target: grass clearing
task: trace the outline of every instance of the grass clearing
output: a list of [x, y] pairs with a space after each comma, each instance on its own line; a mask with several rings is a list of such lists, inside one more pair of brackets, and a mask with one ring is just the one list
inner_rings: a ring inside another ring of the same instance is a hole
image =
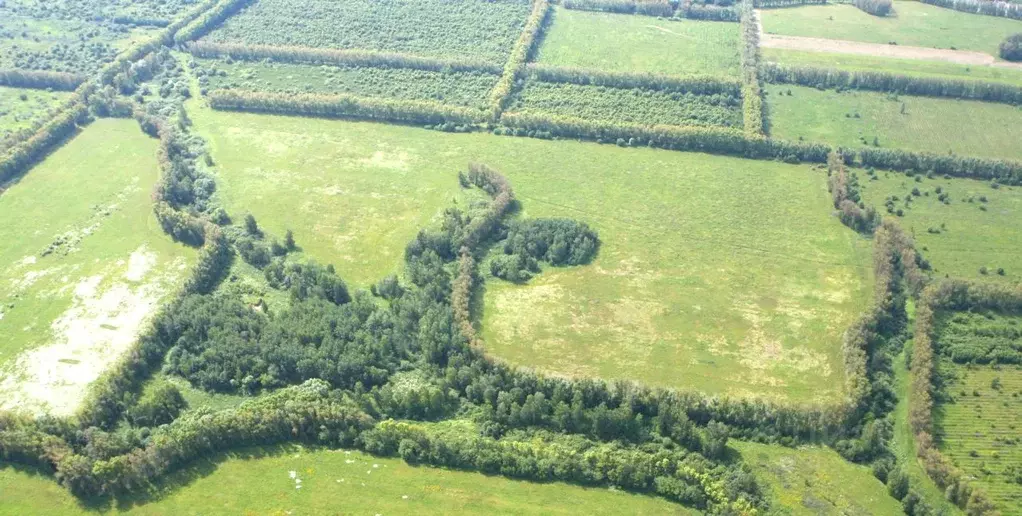
[[869, 467], [846, 462], [835, 450], [821, 447], [804, 447], [795, 449], [749, 442], [732, 441], [731, 446], [739, 451], [744, 461], [750, 465], [759, 480], [765, 487], [776, 514], [807, 515], [855, 515], [902, 514], [901, 502], [890, 497], [884, 484], [874, 477]]
[[903, 1], [895, 3], [893, 16], [876, 17], [849, 5], [805, 6], [796, 8], [760, 10], [763, 30], [770, 34], [856, 41], [883, 44], [895, 42], [899, 45], [977, 51], [997, 57], [999, 44], [1008, 36], [1022, 31], [1022, 21], [990, 16], [969, 14], [916, 2]]
[[50, 478], [18, 467], [0, 465], [0, 490], [5, 494], [0, 514], [58, 514], [74, 515], [116, 513], [157, 515], [238, 514], [506, 514], [510, 515], [549, 514], [698, 514], [662, 499], [602, 488], [586, 488], [560, 483], [533, 483], [474, 473], [408, 465], [399, 459], [379, 458], [356, 451], [313, 449], [290, 445], [270, 448], [252, 448], [208, 458], [161, 481], [153, 500], [123, 500], [117, 506], [94, 509], [82, 508], [68, 493]]
[[335, 265], [341, 278], [362, 287], [400, 269], [405, 244], [458, 196], [457, 173], [473, 160], [490, 164], [507, 175], [524, 207], [524, 217], [574, 217], [598, 229], [604, 245], [591, 266], [549, 270], [524, 287], [493, 280], [487, 284], [482, 325], [488, 348], [497, 356], [554, 373], [634, 379], [657, 385], [800, 400], [837, 400], [844, 391], [840, 336], [870, 301], [870, 245], [832, 218], [823, 175], [803, 166], [648, 149], [629, 149], [571, 141], [555, 142], [480, 134], [451, 134], [390, 125], [209, 111], [192, 101], [190, 114], [200, 132], [210, 140], [221, 173], [219, 192], [231, 214], [249, 206], [262, 226], [276, 235], [293, 228], [297, 242], [314, 259]]
[[824, 90], [792, 85], [766, 85], [771, 135], [780, 139], [813, 141], [854, 148], [874, 144], [874, 137], [881, 147], [920, 151], [1022, 160], [1022, 150], [1015, 132], [1003, 128], [1022, 127], [1022, 109], [997, 103], [925, 97], [915, 97], [874, 92]]
[[[896, 209], [903, 209], [903, 216], [899, 222], [915, 238], [916, 246], [931, 263], [937, 276], [990, 281], [1018, 282], [1022, 277], [1022, 256], [1018, 251], [1018, 242], [1022, 241], [1022, 189], [1015, 187], [991, 188], [990, 183], [967, 179], [927, 178], [919, 175], [919, 181], [900, 173], [877, 172], [877, 181], [870, 181], [858, 170], [863, 200], [883, 211], [886, 198], [897, 196]], [[940, 193], [948, 193], [950, 204], [945, 204], [938, 199]], [[910, 194], [916, 187], [922, 195], [918, 197]], [[1005, 270], [1005, 276], [997, 274], [998, 267]], [[979, 273], [982, 267], [987, 267], [987, 275]], [[905, 199], [911, 195], [912, 201], [906, 205]], [[940, 232], [930, 232], [931, 228]]]
[[738, 77], [740, 65], [739, 48], [740, 40], [738, 23], [683, 20], [679, 21], [660, 20], [653, 17], [569, 10], [558, 6], [552, 15], [552, 19], [538, 52], [538, 62], [550, 65], [588, 68], [608, 71], [641, 73], [645, 72], [681, 76], [699, 74]]
[[0, 86], [0, 151], [6, 148], [15, 134], [22, 130], [31, 129], [33, 125], [44, 120], [47, 113], [71, 94], [64, 92], [50, 92], [43, 90], [6, 87]]
[[42, 162], [0, 197], [0, 238], [12, 244], [0, 250], [0, 410], [18, 406], [64, 413], [73, 409], [84, 394], [84, 387], [134, 341], [138, 329], [151, 316], [161, 298], [173, 289], [195, 256], [195, 251], [172, 242], [163, 232], [152, 213], [150, 195], [157, 176], [156, 141], [144, 135], [133, 120], [100, 119]]

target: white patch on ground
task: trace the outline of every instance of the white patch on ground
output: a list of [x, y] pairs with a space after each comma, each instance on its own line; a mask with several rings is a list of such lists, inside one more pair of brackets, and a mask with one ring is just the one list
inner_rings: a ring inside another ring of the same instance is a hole
[[13, 291], [21, 291], [28, 288], [41, 278], [53, 273], [59, 269], [57, 268], [48, 268], [50, 269], [34, 270], [28, 271], [19, 279], [15, 279], [11, 280], [12, 288]]
[[[23, 352], [0, 370], [0, 409], [22, 408], [37, 413], [47, 413], [57, 416], [71, 415], [77, 408], [87, 392], [87, 386], [129, 349], [136, 340], [138, 333], [156, 311], [160, 299], [175, 282], [177, 274], [172, 272], [162, 276], [152, 274], [156, 260], [155, 254], [147, 252], [143, 246], [130, 255], [128, 271], [124, 276], [130, 283], [115, 276], [103, 285], [108, 276], [98, 275], [83, 278], [74, 285], [71, 306], [51, 324], [52, 340], [46, 345]], [[170, 263], [166, 270], [180, 271]]]
[[409, 169], [409, 162], [410, 157], [408, 153], [403, 151], [395, 153], [386, 153], [382, 151], [377, 151], [370, 157], [359, 161], [364, 165], [381, 168], [400, 170], [405, 170]]
[[19, 265], [24, 266], [32, 265], [36, 263], [37, 262], [37, 258], [33, 255], [29, 255], [20, 260]]

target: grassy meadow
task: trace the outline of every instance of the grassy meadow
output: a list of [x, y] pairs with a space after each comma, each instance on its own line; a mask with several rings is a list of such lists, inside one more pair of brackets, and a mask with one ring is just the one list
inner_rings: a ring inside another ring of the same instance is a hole
[[[136, 329], [184, 273], [195, 252], [170, 240], [163, 232], [152, 213], [150, 196], [157, 177], [156, 141], [144, 135], [133, 120], [102, 119], [95, 122], [0, 195], [0, 240], [18, 244], [0, 247], [0, 403], [0, 409], [34, 398], [63, 404], [81, 395], [80, 388], [134, 339]], [[28, 388], [19, 383], [28, 380]]]
[[776, 138], [792, 140], [800, 139], [853, 148], [878, 143], [881, 147], [920, 151], [1022, 160], [1022, 150], [1015, 132], [1001, 128], [1022, 127], [1022, 109], [1004, 104], [937, 98], [901, 96], [879, 92], [822, 90], [792, 85], [767, 85], [766, 89], [771, 135]]
[[825, 515], [860, 516], [902, 513], [900, 502], [890, 497], [884, 484], [874, 477], [869, 467], [846, 462], [835, 450], [823, 447], [805, 447], [794, 449], [773, 445], [732, 441], [732, 447], [738, 450], [744, 461], [750, 465], [772, 503], [773, 514], [820, 516]]
[[[252, 448], [208, 458], [163, 480], [149, 497], [115, 502], [97, 507], [82, 507], [69, 493], [50, 478], [22, 468], [0, 464], [0, 490], [3, 494], [1, 515], [56, 514], [72, 516], [95, 514], [180, 515], [220, 514], [273, 515], [300, 514], [499, 514], [516, 515], [587, 514], [600, 515], [623, 514], [698, 514], [662, 499], [632, 494], [605, 488], [586, 488], [560, 483], [533, 483], [474, 473], [408, 465], [401, 460], [375, 457], [356, 451], [313, 449], [292, 445], [269, 448]], [[293, 470], [300, 483], [289, 477]]]
[[9, 132], [29, 127], [50, 109], [57, 106], [64, 99], [71, 94], [64, 92], [49, 92], [45, 90], [7, 87], [0, 86], [0, 138]]
[[[940, 404], [936, 412], [942, 452], [968, 475], [976, 478], [975, 483], [986, 490], [1003, 514], [1018, 514], [1022, 509], [1022, 485], [1015, 478], [1022, 479], [1022, 450], [1019, 446], [1019, 432], [1022, 427], [1022, 369], [1016, 366], [953, 366], [958, 378], [946, 388], [955, 402]], [[1009, 473], [1009, 468], [1014, 468], [1017, 473]], [[995, 388], [995, 379], [999, 385]]]
[[676, 22], [641, 16], [580, 11], [556, 7], [539, 51], [537, 61], [547, 65], [578, 67], [618, 72], [655, 73], [679, 76], [703, 74], [738, 77], [740, 64], [738, 24], [687, 20]]
[[[899, 173], [877, 172], [877, 181], [870, 181], [860, 169], [859, 173], [863, 201], [875, 206], [883, 213], [886, 200], [890, 197], [898, 196], [895, 207], [904, 213], [898, 222], [915, 237], [916, 246], [931, 263], [937, 276], [989, 281], [1019, 282], [1022, 277], [1022, 256], [1018, 251], [1018, 242], [1022, 241], [1022, 227], [1018, 222], [1022, 217], [1022, 189], [1015, 187], [992, 188], [990, 183], [966, 179], [927, 178], [919, 175], [919, 181]], [[938, 199], [941, 192], [949, 195], [950, 204], [945, 204]], [[999, 268], [1004, 268], [1004, 276], [996, 274]], [[911, 195], [916, 187], [922, 196]], [[980, 274], [981, 267], [987, 267], [987, 274]], [[910, 196], [912, 200], [907, 205], [905, 199]]]
[[974, 51], [997, 56], [999, 44], [1008, 36], [1022, 31], [1022, 21], [1005, 18], [965, 13], [916, 2], [904, 1], [895, 3], [893, 15], [885, 17], [873, 16], [850, 5], [807, 6], [788, 9], [769, 9], [761, 11], [761, 20], [765, 32], [772, 34], [867, 42], [881, 44], [895, 43], [901, 45]]

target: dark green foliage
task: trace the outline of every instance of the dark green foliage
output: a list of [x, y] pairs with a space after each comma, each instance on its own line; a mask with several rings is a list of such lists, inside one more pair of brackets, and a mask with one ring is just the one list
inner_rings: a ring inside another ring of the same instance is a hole
[[400, 297], [404, 293], [404, 289], [395, 275], [391, 275], [384, 278], [371, 287], [372, 294], [386, 299], [395, 299]]
[[999, 45], [999, 54], [1001, 58], [1010, 61], [1022, 61], [1022, 32], [1008, 37]]
[[1022, 20], [1022, 4], [1009, 2], [982, 0], [920, 0], [924, 3], [965, 12], [1010, 18], [1018, 20]]
[[186, 408], [187, 404], [177, 387], [167, 382], [154, 382], [147, 386], [139, 400], [127, 410], [126, 415], [129, 422], [133, 425], [139, 427], [154, 427], [169, 423], [177, 418], [182, 409]]
[[988, 313], [957, 312], [950, 314], [938, 321], [936, 345], [939, 352], [957, 363], [1002, 364], [1022, 364], [1022, 318]]
[[296, 263], [276, 258], [264, 271], [264, 275], [269, 285], [276, 289], [290, 292], [293, 298], [297, 300], [316, 299], [324, 299], [338, 305], [352, 301], [344, 282], [331, 271], [315, 263]]
[[861, 202], [857, 175], [848, 174], [843, 159], [840, 154], [832, 153], [828, 160], [828, 188], [831, 193], [834, 207], [838, 210], [842, 223], [860, 233], [871, 235], [879, 225], [881, 217], [872, 206], [864, 208], [860, 206]]
[[538, 272], [538, 260], [556, 266], [582, 265], [589, 262], [596, 253], [599, 243], [596, 233], [585, 224], [566, 219], [531, 219], [513, 223], [508, 231], [508, 235], [501, 246], [503, 255], [496, 257], [491, 263], [491, 273], [495, 276], [511, 281], [520, 282], [528, 280], [533, 272]]
[[853, 152], [849, 151], [849, 156], [854, 155], [856, 162], [864, 167], [934, 174], [983, 180], [994, 180], [1004, 184], [1015, 185], [1022, 185], [1022, 162], [1004, 160], [931, 153], [920, 153], [893, 149], [864, 147]]
[[861, 10], [875, 16], [883, 17], [888, 15], [892, 10], [892, 0], [854, 0], [854, 5]]
[[63, 91], [73, 91], [84, 82], [84, 78], [78, 75], [66, 73], [23, 70], [0, 70], [0, 85], [5, 86], [30, 88], [41, 89], [50, 88]]

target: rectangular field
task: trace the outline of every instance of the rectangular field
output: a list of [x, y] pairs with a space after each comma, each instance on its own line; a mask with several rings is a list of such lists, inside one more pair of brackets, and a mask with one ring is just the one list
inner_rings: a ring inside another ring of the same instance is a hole
[[[914, 236], [917, 248], [931, 263], [938, 277], [964, 278], [978, 280], [1017, 282], [1022, 278], [1022, 257], [1017, 243], [1022, 242], [1022, 189], [1015, 187], [992, 188], [990, 183], [966, 179], [952, 179], [919, 177], [919, 181], [898, 173], [877, 172], [877, 181], [870, 181], [860, 169], [859, 175], [863, 200], [884, 212], [887, 199], [897, 196], [894, 207], [902, 210], [901, 225]], [[947, 193], [948, 205], [938, 198]], [[987, 267], [987, 275], [980, 272], [982, 267]], [[913, 195], [913, 189], [918, 189], [920, 196]], [[996, 272], [1002, 268], [1004, 272], [1003, 277]]]
[[0, 196], [0, 239], [7, 244], [0, 248], [0, 410], [20, 406], [65, 414], [74, 409], [84, 393], [84, 387], [131, 345], [143, 323], [153, 314], [160, 300], [180, 282], [195, 252], [169, 240], [152, 214], [151, 191], [157, 178], [156, 141], [145, 136], [133, 120], [100, 119], [40, 164]]
[[207, 37], [211, 41], [265, 45], [368, 49], [411, 53], [444, 58], [478, 58], [503, 65], [524, 26], [531, 9], [528, 0], [436, 0], [380, 2], [371, 0], [260, 0], [231, 18]]
[[220, 192], [231, 213], [250, 208], [263, 226], [276, 235], [291, 227], [299, 244], [315, 259], [334, 264], [343, 279], [362, 287], [400, 269], [404, 245], [457, 197], [457, 173], [471, 161], [483, 161], [506, 173], [527, 216], [572, 217], [598, 229], [603, 245], [593, 265], [547, 271], [526, 285], [488, 282], [482, 324], [487, 347], [497, 357], [553, 373], [633, 379], [655, 385], [806, 401], [836, 401], [844, 393], [840, 335], [868, 304], [871, 281], [869, 244], [832, 218], [823, 174], [801, 166], [647, 149], [631, 149], [569, 141], [554, 142], [480, 134], [449, 134], [391, 125], [213, 112], [195, 105], [189, 111], [199, 131], [209, 138], [222, 171]]
[[738, 77], [740, 64], [739, 49], [739, 25], [735, 23], [699, 21], [688, 20], [675, 22], [644, 16], [577, 11], [557, 7], [539, 50], [537, 61], [549, 65], [577, 67], [619, 72], [654, 73], [681, 76], [697, 74]]
[[879, 92], [820, 90], [807, 87], [783, 85], [767, 85], [766, 90], [771, 136], [791, 140], [801, 139], [852, 148], [877, 144], [881, 147], [945, 154], [949, 152], [963, 155], [1022, 160], [1022, 150], [1015, 132], [1003, 128], [1022, 127], [1022, 109], [1002, 104], [940, 98], [901, 96]]
[[806, 6], [796, 8], [760, 10], [760, 15], [764, 31], [773, 34], [924, 47], [976, 51], [997, 57], [999, 44], [1008, 36], [1022, 31], [1022, 22], [1005, 18], [966, 13], [910, 1], [895, 2], [893, 15], [885, 17], [873, 16], [850, 5]]

